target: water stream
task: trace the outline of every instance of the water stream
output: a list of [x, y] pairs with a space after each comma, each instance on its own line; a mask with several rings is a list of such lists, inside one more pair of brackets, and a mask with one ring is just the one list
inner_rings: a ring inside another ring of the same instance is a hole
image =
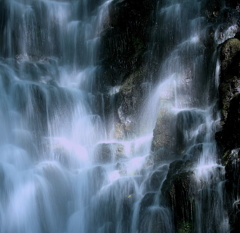
[[[212, 57], [212, 71], [205, 70], [204, 55], [205, 47], [200, 37], [206, 24], [200, 12], [201, 0], [180, 1], [182, 0], [161, 1], [156, 11], [158, 28], [152, 35], [152, 40], [161, 44], [158, 84], [152, 90], [143, 107], [140, 121], [142, 129], [137, 137], [127, 140], [116, 140], [108, 130], [115, 122], [107, 122], [103, 115], [97, 113], [93, 98], [99, 98], [98, 87], [98, 75], [99, 64], [97, 60], [101, 32], [108, 26], [108, 6], [112, 0], [95, 1], [91, 0], [65, 1], [35, 0], [10, 0], [4, 2], [7, 12], [5, 16], [3, 36], [4, 45], [0, 53], [0, 233], [152, 233], [159, 232], [170, 233], [177, 232], [172, 209], [165, 201], [163, 188], [173, 161], [191, 161], [192, 182], [194, 189], [193, 230], [185, 232], [208, 233], [227, 233], [229, 229], [228, 222], [223, 203], [224, 168], [218, 162], [214, 134], [219, 123], [219, 117], [215, 110], [217, 98], [213, 93], [217, 91], [219, 65], [216, 53]], [[171, 131], [169, 153], [165, 153], [155, 165], [151, 150], [154, 126], [163, 113], [167, 115], [177, 130]], [[158, 187], [154, 189], [149, 180], [158, 170]], [[100, 103], [100, 113], [104, 113], [103, 99]], [[152, 43], [150, 49], [156, 49]]]

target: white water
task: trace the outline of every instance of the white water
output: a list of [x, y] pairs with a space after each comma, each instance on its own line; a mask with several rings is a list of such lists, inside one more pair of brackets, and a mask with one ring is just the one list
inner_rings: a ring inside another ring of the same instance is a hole
[[[229, 226], [227, 214], [224, 208], [224, 167], [219, 164], [216, 146], [214, 136], [219, 127], [220, 115], [214, 113], [216, 106], [216, 96], [210, 98], [210, 92], [217, 93], [219, 73], [219, 61], [214, 53], [213, 56], [211, 66], [216, 68], [211, 72], [204, 70], [207, 67], [204, 60], [204, 45], [201, 39], [204, 29], [205, 20], [201, 15], [200, 11], [201, 7], [201, 1], [183, 1], [174, 0], [172, 1], [162, 1], [161, 7], [158, 11], [158, 23], [160, 27], [159, 31], [155, 32], [155, 37], [154, 41], [159, 41], [163, 48], [161, 52], [164, 53], [164, 48], [169, 51], [163, 59], [159, 72], [159, 81], [157, 86], [147, 101], [143, 113], [143, 121], [148, 122], [146, 130], [150, 132], [154, 129], [156, 121], [163, 120], [163, 124], [169, 123], [171, 125], [176, 124], [177, 131], [170, 133], [170, 140], [177, 148], [172, 148], [174, 155], [170, 157], [168, 153], [163, 154], [161, 158], [163, 161], [171, 159], [178, 159], [189, 160], [193, 162], [193, 168], [189, 170], [193, 172], [190, 188], [193, 186], [196, 191], [194, 201], [195, 205], [192, 210], [194, 227], [188, 232], [213, 232], [224, 233], [229, 232]], [[146, 216], [148, 222], [144, 224], [143, 232], [152, 232], [155, 230], [149, 229], [149, 223], [150, 219], [154, 219], [155, 208], [162, 208], [164, 215], [158, 215], [158, 224], [154, 224], [164, 232], [175, 232], [174, 227], [166, 229], [164, 224], [173, 225], [174, 220], [171, 214], [169, 215], [170, 208], [165, 208], [164, 197], [161, 198], [161, 194], [164, 190], [160, 188], [156, 197], [154, 205], [148, 209], [149, 213]], [[218, 28], [215, 35], [216, 44], [220, 44], [229, 38], [233, 37], [237, 27], [233, 25], [221, 32], [221, 39]], [[185, 202], [175, 197], [177, 202]], [[157, 167], [158, 172], [163, 168]], [[169, 43], [171, 46], [170, 50], [168, 47]], [[174, 215], [178, 213], [171, 213]]]
[[[169, 162], [162, 162], [155, 168], [150, 154], [152, 134], [159, 112], [166, 110], [175, 116], [181, 116], [182, 146], [186, 159], [194, 160], [194, 174], [198, 189], [195, 214], [196, 232], [213, 232], [224, 233], [228, 231], [227, 219], [224, 214], [221, 187], [224, 170], [217, 162], [216, 150], [213, 138], [218, 118], [212, 116], [214, 101], [208, 101], [209, 82], [199, 87], [204, 75], [200, 72], [203, 67], [203, 46], [199, 38], [201, 29], [200, 24], [203, 20], [199, 15], [200, 1], [163, 1], [163, 7], [156, 12], [162, 25], [170, 24], [161, 35], [166, 47], [170, 40], [172, 47], [162, 63], [159, 72], [159, 83], [147, 102], [141, 122], [145, 127], [137, 138], [127, 141], [120, 141], [110, 137], [105, 127], [105, 119], [96, 114], [92, 102], [97, 83], [97, 52], [99, 48], [100, 33], [108, 23], [108, 5], [112, 1], [84, 1], [11, 0], [6, 3], [9, 10], [3, 36], [5, 44], [0, 63], [0, 196], [0, 233], [131, 233], [153, 233], [157, 229], [162, 232], [170, 233], [175, 231], [171, 210], [158, 199], [161, 194], [161, 186], [156, 191], [148, 187], [148, 179], [156, 168], [161, 174], [161, 185], [167, 174]], [[149, 205], [146, 215], [140, 215], [142, 198], [150, 193], [154, 201]], [[193, 151], [199, 144], [202, 148], [195, 159]], [[113, 87], [110, 94], [115, 95], [120, 87]], [[194, 122], [189, 129], [189, 117]], [[183, 158], [176, 153], [174, 159]], [[199, 93], [198, 88], [203, 88], [203, 92]], [[210, 225], [214, 222], [214, 232]], [[205, 208], [210, 213], [204, 213]], [[217, 222], [224, 223], [217, 226]]]

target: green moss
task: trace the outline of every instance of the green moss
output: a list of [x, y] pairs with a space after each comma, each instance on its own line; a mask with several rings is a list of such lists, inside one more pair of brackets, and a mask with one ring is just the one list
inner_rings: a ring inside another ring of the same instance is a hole
[[135, 86], [133, 80], [134, 82], [134, 74], [133, 74], [129, 76], [129, 79], [128, 77], [120, 88], [120, 92], [124, 92], [129, 91]]
[[192, 224], [188, 222], [182, 221], [184, 222], [181, 222], [177, 228], [177, 233], [191, 233], [192, 231]]
[[240, 53], [240, 40], [236, 39], [237, 38], [234, 38], [227, 40], [223, 45], [221, 52], [222, 68], [224, 70], [226, 70], [229, 65], [232, 61], [235, 56], [236, 56], [239, 51]]
[[231, 151], [229, 150], [227, 150], [224, 154], [222, 158], [223, 164], [225, 167], [229, 162], [230, 160], [231, 162]]
[[142, 77], [142, 73], [144, 73], [140, 70], [137, 71], [129, 75], [120, 88], [120, 92], [128, 92], [132, 90], [136, 85], [138, 83], [139, 83]]

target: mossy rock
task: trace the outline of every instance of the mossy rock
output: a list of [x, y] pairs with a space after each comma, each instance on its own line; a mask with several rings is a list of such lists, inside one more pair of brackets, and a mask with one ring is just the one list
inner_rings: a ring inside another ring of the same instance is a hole
[[228, 40], [222, 45], [220, 56], [221, 62], [221, 71], [220, 80], [219, 91], [221, 103], [222, 119], [224, 125], [225, 122], [229, 111], [230, 101], [232, 100], [233, 96], [239, 92], [240, 85], [239, 81], [240, 77], [240, 42], [237, 38], [233, 38]]
[[[238, 59], [239, 61], [240, 44], [240, 40], [237, 39], [237, 38], [233, 38], [228, 40], [223, 44], [221, 51], [221, 55], [220, 57], [222, 62], [221, 63], [221, 69], [223, 73], [225, 73], [230, 65], [234, 60], [234, 59]], [[225, 79], [226, 76], [221, 75], [223, 76], [220, 77]]]
[[230, 163], [229, 162], [233, 161], [231, 159], [231, 152], [232, 151], [228, 150], [223, 154], [222, 158], [222, 162], [224, 166], [228, 166], [226, 165]]
[[190, 233], [194, 232], [192, 230], [192, 223], [187, 222], [183, 221], [184, 222], [179, 223], [176, 230], [177, 233]]
[[122, 93], [127, 93], [133, 89], [134, 88], [136, 88], [136, 85], [142, 84], [140, 83], [142, 82], [144, 77], [146, 74], [146, 70], [142, 68], [141, 68], [137, 70], [133, 73], [128, 76], [125, 80], [121, 86], [119, 90]]

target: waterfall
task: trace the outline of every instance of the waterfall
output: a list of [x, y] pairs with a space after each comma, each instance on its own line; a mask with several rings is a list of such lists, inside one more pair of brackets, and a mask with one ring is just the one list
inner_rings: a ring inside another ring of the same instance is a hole
[[[192, 232], [197, 233], [229, 233], [228, 217], [224, 205], [224, 168], [219, 161], [214, 136], [220, 124], [220, 116], [217, 110], [217, 95], [219, 68], [217, 45], [223, 43], [216, 39], [215, 46], [210, 56], [203, 41], [203, 35], [208, 25], [201, 12], [206, 1], [192, 0], [170, 0], [156, 1], [154, 24], [149, 36], [148, 51], [150, 55], [143, 65], [149, 69], [157, 59], [157, 73], [149, 71], [145, 81], [150, 83], [149, 93], [144, 100], [138, 115], [138, 132], [133, 136], [125, 135], [120, 139], [114, 136], [114, 128], [117, 123], [114, 102], [121, 89], [122, 83], [108, 87], [108, 102], [103, 91], [102, 70], [100, 58], [101, 40], [104, 31], [110, 27], [110, 5], [128, 1], [102, 0], [1, 0], [0, 5], [0, 34], [0, 137], [0, 233], [153, 233], [157, 232], [172, 233]], [[222, 40], [229, 38], [229, 28], [237, 27], [232, 25], [224, 31]], [[132, 120], [119, 114], [127, 122]], [[111, 108], [107, 114], [106, 109], [107, 104]], [[150, 78], [157, 75], [155, 81]]]

